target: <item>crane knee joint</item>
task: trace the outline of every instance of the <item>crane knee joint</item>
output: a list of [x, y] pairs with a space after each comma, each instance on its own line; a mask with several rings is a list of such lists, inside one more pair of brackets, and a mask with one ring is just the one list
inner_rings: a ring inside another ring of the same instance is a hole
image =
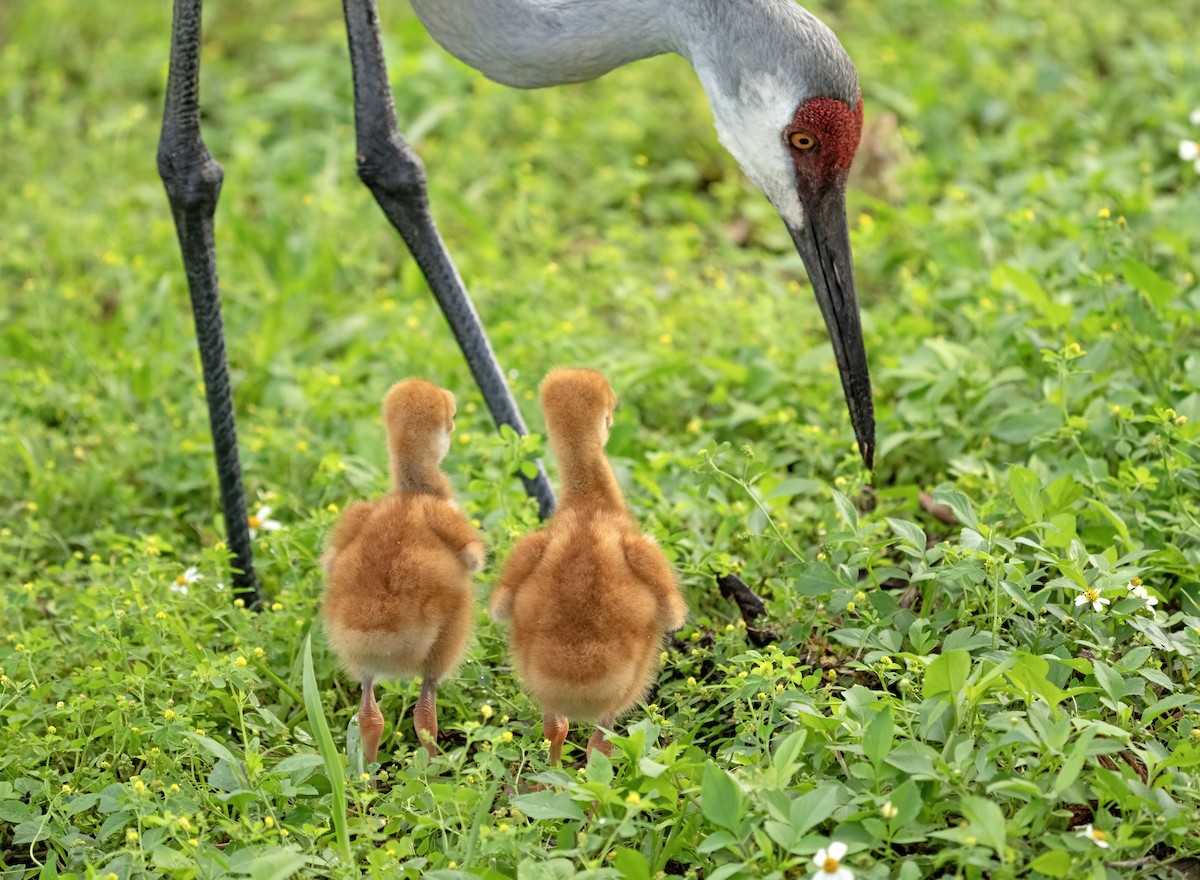
[[215, 211], [223, 180], [223, 167], [207, 152], [202, 143], [190, 149], [181, 148], [165, 138], [160, 143], [158, 153], [158, 169], [172, 206], [186, 210], [199, 210], [211, 216]]
[[427, 199], [427, 189], [425, 169], [419, 157], [399, 137], [390, 137], [360, 149], [357, 156], [357, 171], [360, 179], [377, 197], [381, 194], [410, 201], [416, 200], [423, 201]]

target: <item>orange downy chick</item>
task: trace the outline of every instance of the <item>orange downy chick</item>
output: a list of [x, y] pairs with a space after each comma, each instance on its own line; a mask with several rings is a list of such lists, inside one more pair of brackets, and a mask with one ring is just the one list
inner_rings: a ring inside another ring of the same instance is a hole
[[[687, 609], [668, 560], [652, 538], [643, 535], [627, 507], [604, 451], [617, 399], [603, 375], [592, 370], [565, 368], [552, 371], [541, 384], [541, 396], [550, 444], [559, 465], [561, 485], [559, 508], [546, 526], [519, 541], [510, 554], [488, 604], [494, 620], [511, 619], [510, 647], [514, 664], [528, 691], [542, 706], [551, 762], [558, 765], [570, 718], [598, 721], [601, 727], [611, 728], [617, 716], [635, 705], [648, 692], [657, 670], [663, 635], [684, 625]], [[612, 748], [598, 728], [589, 741], [587, 753], [598, 747], [607, 756]]]
[[421, 694], [413, 713], [416, 729], [431, 757], [437, 752], [436, 685], [460, 663], [470, 635], [473, 613], [472, 576], [484, 566], [484, 547], [479, 535], [454, 503], [449, 482], [438, 466], [449, 448], [456, 407], [452, 394], [422, 379], [407, 379], [391, 387], [382, 406], [393, 491], [379, 500], [354, 503], [345, 510], [334, 529], [322, 562], [329, 580], [321, 611], [328, 642], [349, 674], [361, 681], [363, 691], [359, 717], [364, 750], [368, 764], [375, 761], [384, 723], [372, 692], [376, 678], [422, 677]]

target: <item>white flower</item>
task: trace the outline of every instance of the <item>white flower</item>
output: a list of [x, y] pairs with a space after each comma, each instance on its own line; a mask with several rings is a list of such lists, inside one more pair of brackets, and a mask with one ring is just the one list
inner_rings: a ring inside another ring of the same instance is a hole
[[823, 848], [817, 852], [813, 859], [813, 864], [817, 866], [818, 870], [815, 876], [821, 880], [853, 880], [853, 873], [847, 868], [841, 866], [841, 859], [846, 855], [848, 848], [844, 842], [832, 841], [827, 849]]
[[1076, 597], [1074, 605], [1080, 606], [1091, 603], [1095, 612], [1102, 612], [1105, 606], [1111, 604], [1110, 600], [1101, 597], [1099, 589], [1089, 588]]
[[195, 583], [203, 578], [196, 566], [189, 566], [184, 572], [176, 577], [169, 588], [173, 592], [179, 593], [187, 596], [189, 585]]
[[1158, 599], [1150, 595], [1139, 579], [1135, 584], [1132, 580], [1128, 586], [1128, 591], [1131, 597], [1142, 599], [1147, 607], [1152, 607], [1158, 605]]
[[1189, 121], [1194, 125], [1200, 126], [1200, 108], [1195, 108], [1197, 109], [1193, 109], [1189, 115]]
[[1109, 848], [1110, 844], [1108, 841], [1106, 832], [1098, 829], [1094, 829], [1092, 824], [1090, 822], [1082, 828], [1076, 828], [1078, 835], [1089, 839], [1100, 848]]
[[1200, 146], [1195, 141], [1184, 139], [1179, 141], [1178, 154], [1181, 160], [1188, 162], [1196, 160], [1200, 153]]
[[898, 810], [890, 800], [881, 806], [880, 811], [881, 816], [885, 819], [890, 820], [894, 818], [898, 815]]
[[251, 538], [255, 538], [260, 530], [267, 531], [272, 531], [282, 529], [282, 524], [276, 520], [268, 519], [273, 509], [269, 506], [261, 506], [257, 512], [248, 518], [249, 524], [249, 529]]

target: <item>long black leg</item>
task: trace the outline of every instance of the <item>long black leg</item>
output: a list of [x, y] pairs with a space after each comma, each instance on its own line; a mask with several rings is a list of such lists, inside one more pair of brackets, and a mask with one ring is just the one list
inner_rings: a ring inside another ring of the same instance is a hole
[[[391, 223], [406, 242], [447, 319], [496, 423], [508, 425], [521, 434], [528, 432], [475, 309], [441, 239], [429, 209], [424, 165], [399, 132], [384, 56], [375, 0], [343, 0], [354, 82], [358, 172]], [[538, 501], [541, 517], [548, 517], [556, 501], [540, 461], [534, 479], [522, 477], [528, 493]]]
[[188, 282], [204, 378], [220, 488], [229, 546], [234, 555], [234, 593], [253, 605], [260, 605], [261, 597], [253, 566], [252, 547], [243, 489], [222, 322], [213, 230], [213, 219], [223, 177], [222, 168], [207, 151], [200, 134], [199, 82], [202, 0], [175, 0], [169, 74], [162, 131], [158, 149], [158, 165], [175, 221]]

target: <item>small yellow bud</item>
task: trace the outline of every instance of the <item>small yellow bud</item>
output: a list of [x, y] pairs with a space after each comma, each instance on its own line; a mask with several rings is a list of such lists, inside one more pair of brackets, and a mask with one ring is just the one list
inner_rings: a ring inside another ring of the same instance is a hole
[[245, 667], [249, 664], [246, 658], [242, 656], [238, 656], [235, 661], [235, 664], [239, 667]]
[[511, 731], [504, 731], [501, 737], [504, 742], [511, 742], [513, 738], [513, 735]]
[[625, 802], [632, 805], [637, 805], [641, 803], [641, 798], [639, 792], [632, 791], [625, 797]]

